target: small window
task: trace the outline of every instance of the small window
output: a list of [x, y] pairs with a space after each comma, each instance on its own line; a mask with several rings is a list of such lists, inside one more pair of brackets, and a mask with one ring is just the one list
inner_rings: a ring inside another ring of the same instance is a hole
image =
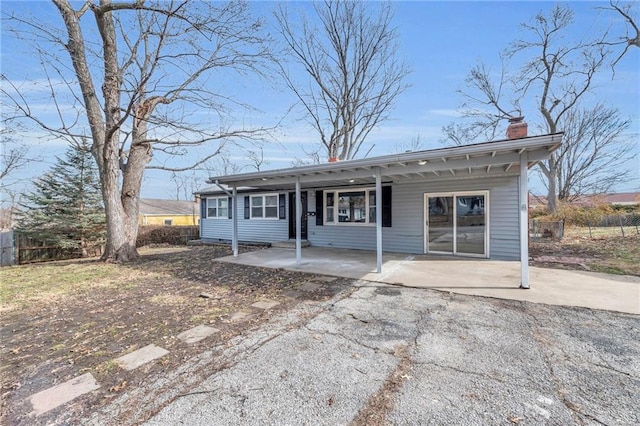
[[277, 194], [272, 196], [265, 196], [265, 218], [278, 218], [278, 198]]
[[250, 197], [250, 210], [252, 219], [262, 218], [273, 219], [279, 219], [278, 193], [274, 195], [256, 195]]
[[218, 197], [214, 198], [207, 198], [207, 218], [221, 218], [228, 219], [228, 214], [229, 204], [228, 197]]
[[376, 223], [376, 194], [374, 189], [359, 189], [357, 190], [325, 191], [325, 224], [371, 224]]
[[164, 225], [167, 226], [172, 226], [173, 224], [173, 220], [171, 219], [164, 219]]
[[334, 202], [334, 194], [333, 192], [329, 192], [327, 193], [326, 194], [326, 222], [328, 223], [332, 223], [335, 221], [334, 216], [335, 209]]

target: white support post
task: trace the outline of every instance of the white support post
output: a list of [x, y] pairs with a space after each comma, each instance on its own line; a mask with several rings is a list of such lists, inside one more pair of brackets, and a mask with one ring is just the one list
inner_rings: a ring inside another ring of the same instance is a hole
[[521, 272], [521, 281], [520, 288], [526, 289], [530, 289], [529, 278], [529, 250], [528, 243], [529, 239], [528, 222], [528, 156], [526, 151], [520, 154], [519, 198], [519, 205], [520, 250]]
[[232, 244], [233, 256], [236, 257], [238, 256], [238, 217], [237, 219], [239, 208], [238, 210], [237, 197], [237, 189], [235, 184], [232, 189], [232, 206], [230, 206], [232, 209]]
[[379, 166], [375, 171], [376, 187], [376, 240], [377, 262], [377, 273], [382, 273], [382, 193], [381, 174]]
[[[299, 265], [301, 264], [301, 225], [301, 214], [302, 210], [301, 197], [300, 178], [296, 176], [295, 195], [295, 210], [296, 216], [295, 220], [296, 226], [296, 264]], [[293, 210], [290, 205], [290, 212], [293, 212], [294, 208]]]

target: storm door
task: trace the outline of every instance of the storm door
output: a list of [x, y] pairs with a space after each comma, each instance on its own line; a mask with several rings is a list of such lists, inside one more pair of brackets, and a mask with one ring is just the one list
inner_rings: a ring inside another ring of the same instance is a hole
[[[290, 212], [289, 219], [289, 239], [296, 239], [296, 213], [295, 192], [289, 192], [289, 208]], [[301, 218], [301, 239], [305, 241], [308, 237], [307, 224], [307, 191], [301, 191], [300, 193], [302, 208], [302, 210], [300, 214]]]

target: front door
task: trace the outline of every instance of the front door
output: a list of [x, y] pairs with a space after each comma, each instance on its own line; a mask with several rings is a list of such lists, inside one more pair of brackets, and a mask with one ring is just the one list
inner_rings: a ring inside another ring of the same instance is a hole
[[461, 254], [469, 256], [488, 257], [488, 220], [487, 210], [488, 192], [462, 192], [447, 194], [425, 194], [425, 252], [430, 253]]
[[[290, 208], [289, 223], [289, 239], [296, 239], [296, 211], [295, 192], [289, 192], [289, 204]], [[306, 240], [308, 235], [307, 232], [307, 192], [302, 190], [300, 194], [302, 207], [301, 216], [301, 239]]]

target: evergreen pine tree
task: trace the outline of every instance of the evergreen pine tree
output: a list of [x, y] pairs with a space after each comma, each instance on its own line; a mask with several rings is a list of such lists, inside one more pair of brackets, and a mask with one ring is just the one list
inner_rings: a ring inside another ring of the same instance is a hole
[[35, 239], [67, 249], [74, 249], [83, 257], [87, 256], [87, 248], [104, 242], [106, 233], [105, 216], [96, 166], [91, 154], [89, 141], [84, 140], [80, 143], [74, 144], [67, 150], [64, 158], [56, 157], [57, 162], [48, 172], [33, 182], [34, 188], [31, 192], [23, 195], [23, 212], [19, 218], [18, 229]]

